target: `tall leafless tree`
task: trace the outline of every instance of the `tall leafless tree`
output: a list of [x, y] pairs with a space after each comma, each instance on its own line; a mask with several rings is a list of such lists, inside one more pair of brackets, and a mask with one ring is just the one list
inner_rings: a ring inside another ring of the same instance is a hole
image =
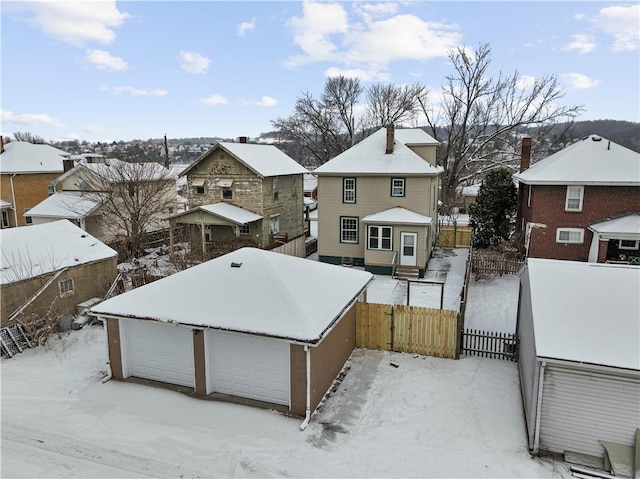
[[13, 135], [15, 141], [22, 141], [31, 143], [36, 144], [44, 144], [46, 143], [45, 139], [39, 136], [29, 132], [14, 132]]
[[416, 116], [421, 110], [420, 99], [428, 95], [428, 91], [425, 86], [415, 83], [416, 84], [401, 86], [396, 86], [392, 84], [375, 84], [368, 88], [367, 93], [367, 115], [370, 127], [382, 127], [387, 125], [414, 121]]
[[462, 46], [450, 52], [449, 58], [455, 73], [446, 77], [447, 81], [441, 91], [440, 108], [432, 108], [425, 94], [418, 97], [431, 135], [442, 143], [438, 151], [438, 161], [445, 171], [442, 184], [442, 198], [445, 214], [455, 202], [456, 190], [458, 186], [495, 168], [503, 166], [513, 167], [514, 161], [519, 155], [518, 143], [522, 135], [529, 133], [533, 127], [542, 135], [545, 126], [549, 127], [558, 122], [572, 120], [583, 110], [582, 106], [564, 106], [560, 102], [565, 95], [555, 75], [547, 75], [529, 82], [516, 71], [507, 75], [500, 72], [496, 78], [490, 76], [491, 50], [489, 44], [482, 44], [470, 53]]

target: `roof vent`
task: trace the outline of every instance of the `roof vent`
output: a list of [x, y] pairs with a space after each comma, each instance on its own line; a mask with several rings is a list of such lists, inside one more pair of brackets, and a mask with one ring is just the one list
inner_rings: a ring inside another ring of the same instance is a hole
[[602, 140], [602, 138], [598, 136], [592, 136], [592, 141], [598, 142]]
[[232, 268], [240, 268], [242, 265], [242, 263], [232, 262], [231, 265]]

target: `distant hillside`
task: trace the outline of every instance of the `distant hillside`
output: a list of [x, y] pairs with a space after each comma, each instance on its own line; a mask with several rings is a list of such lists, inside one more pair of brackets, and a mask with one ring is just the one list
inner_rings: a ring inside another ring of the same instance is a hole
[[555, 126], [549, 132], [548, 139], [553, 141], [554, 137], [562, 137], [565, 143], [568, 139], [570, 143], [574, 141], [592, 134], [596, 134], [605, 138], [613, 142], [640, 153], [640, 123], [614, 120], [595, 120], [593, 121], [582, 121], [576, 122], [571, 126], [567, 123], [562, 123]]

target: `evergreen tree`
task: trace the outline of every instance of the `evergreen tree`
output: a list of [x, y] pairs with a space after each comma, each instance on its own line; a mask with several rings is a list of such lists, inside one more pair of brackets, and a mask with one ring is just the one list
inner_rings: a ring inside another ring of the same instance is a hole
[[510, 169], [505, 168], [498, 168], [487, 173], [479, 190], [476, 202], [470, 207], [471, 225], [474, 229], [474, 247], [485, 248], [498, 241], [508, 239], [513, 229], [514, 215], [516, 211], [517, 201], [516, 189]]

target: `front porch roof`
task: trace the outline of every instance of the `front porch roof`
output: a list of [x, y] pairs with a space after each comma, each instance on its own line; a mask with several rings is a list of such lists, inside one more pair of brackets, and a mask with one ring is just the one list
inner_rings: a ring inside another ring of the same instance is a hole
[[401, 207], [396, 207], [365, 216], [361, 221], [364, 223], [375, 223], [415, 225], [429, 225], [433, 222], [431, 217], [425, 216], [405, 208]]
[[635, 240], [640, 239], [640, 214], [632, 214], [601, 222], [588, 226], [588, 229], [598, 234], [603, 239], [626, 239]]
[[169, 220], [174, 220], [186, 215], [199, 211], [218, 217], [238, 225], [242, 225], [263, 219], [263, 217], [255, 213], [229, 203], [221, 202], [212, 204], [199, 206], [177, 214], [170, 217]]

